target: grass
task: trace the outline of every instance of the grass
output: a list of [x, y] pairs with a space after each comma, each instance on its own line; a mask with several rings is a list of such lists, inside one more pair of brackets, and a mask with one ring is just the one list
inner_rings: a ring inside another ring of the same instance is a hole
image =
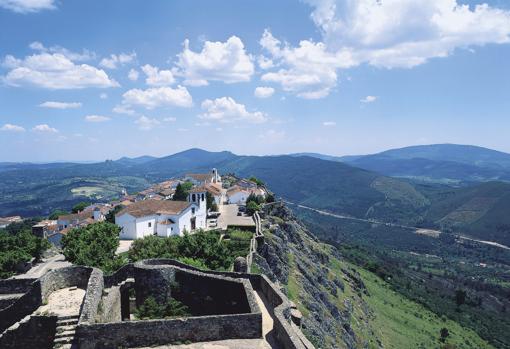
[[[441, 318], [421, 305], [407, 299], [393, 290], [386, 282], [373, 274], [363, 269], [355, 267], [361, 275], [370, 295], [364, 298], [376, 315], [371, 319], [371, 323], [385, 347], [390, 348], [431, 348], [440, 347], [439, 336], [441, 328], [446, 327], [450, 333], [447, 343], [453, 344], [457, 348], [494, 348], [479, 337], [474, 331], [464, 328], [457, 323], [446, 318]], [[370, 343], [375, 347], [377, 343]]]

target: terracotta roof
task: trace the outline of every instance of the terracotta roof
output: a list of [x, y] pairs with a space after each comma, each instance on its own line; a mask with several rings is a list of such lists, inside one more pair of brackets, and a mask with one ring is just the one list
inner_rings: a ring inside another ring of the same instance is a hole
[[164, 189], [159, 192], [160, 195], [168, 196], [172, 195], [175, 191], [174, 189], [168, 188], [169, 189]]
[[148, 200], [140, 201], [132, 204], [119, 212], [116, 216], [120, 216], [127, 213], [135, 217], [141, 217], [156, 214], [171, 214], [169, 215], [179, 214], [185, 209], [191, 205], [191, 203], [184, 201], [177, 201], [165, 200], [163, 201], [150, 199]]
[[205, 186], [207, 191], [211, 193], [213, 195], [221, 195], [221, 185], [219, 188], [217, 185], [213, 184], [209, 184]]
[[165, 225], [169, 225], [176, 224], [174, 223], [176, 222], [171, 219], [167, 219], [167, 220], [157, 223], [160, 224]]

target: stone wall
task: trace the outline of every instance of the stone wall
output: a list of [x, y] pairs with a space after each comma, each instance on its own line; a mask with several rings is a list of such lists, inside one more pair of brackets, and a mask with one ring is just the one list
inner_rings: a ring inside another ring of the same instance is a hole
[[14, 330], [9, 330], [3, 333], [0, 337], [0, 348], [7, 349], [48, 349], [53, 348], [53, 339], [54, 339], [57, 317], [53, 316], [31, 316], [27, 321], [22, 323]]
[[160, 320], [133, 321], [112, 323], [79, 325], [76, 334], [79, 349], [88, 349], [153, 346], [188, 341], [194, 342], [244, 338], [262, 338], [262, 314], [257, 314], [248, 314], [226, 315], [195, 317]]
[[86, 291], [82, 305], [81, 314], [80, 313], [79, 323], [85, 322], [88, 323], [95, 323], [100, 302], [102, 297], [104, 286], [104, 282], [103, 273], [101, 270], [94, 268], [91, 272], [86, 287]]
[[97, 323], [117, 322], [122, 321], [121, 312], [121, 292], [119, 286], [114, 286], [104, 291], [104, 294], [99, 305], [96, 320]]
[[27, 292], [28, 290], [37, 279], [27, 278], [20, 278], [18, 279], [14, 279], [0, 280], [0, 294], [23, 293]]
[[134, 265], [131, 263], [120, 268], [114, 273], [110, 275], [105, 275], [104, 280], [104, 286], [105, 288], [109, 288], [113, 286], [118, 285], [122, 282], [129, 278], [133, 278], [134, 276]]

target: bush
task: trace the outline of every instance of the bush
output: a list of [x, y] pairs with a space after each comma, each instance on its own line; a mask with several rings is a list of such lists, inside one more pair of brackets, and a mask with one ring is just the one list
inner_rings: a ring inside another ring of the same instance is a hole
[[36, 222], [29, 220], [26, 221], [10, 225], [5, 229], [0, 229], [0, 278], [7, 278], [15, 274], [16, 274], [16, 267], [21, 263], [28, 262], [31, 258], [40, 259], [42, 253], [51, 246], [46, 239], [39, 238], [32, 234], [30, 226]]
[[188, 196], [189, 190], [191, 190], [193, 186], [194, 185], [190, 182], [186, 182], [182, 183], [179, 183], [176, 188], [175, 192], [172, 199], [175, 201], [186, 201]]
[[88, 202], [81, 202], [77, 204], [72, 208], [72, 213], [77, 213], [83, 211], [86, 207], [90, 205], [90, 203]]
[[105, 219], [107, 222], [115, 224], [115, 215], [119, 213], [124, 207], [123, 205], [118, 205], [116, 206], [106, 214]]
[[59, 216], [61, 216], [69, 214], [67, 211], [56, 209], [58, 210], [53, 211], [48, 217], [48, 219], [53, 220], [57, 220]]
[[134, 314], [137, 319], [161, 319], [175, 317], [179, 317], [190, 316], [189, 308], [181, 302], [173, 298], [170, 298], [167, 303], [163, 304], [158, 303], [154, 297], [150, 296], [144, 300], [144, 302], [141, 306], [135, 309]]
[[119, 237], [120, 228], [113, 224], [106, 222], [98, 222], [82, 228], [72, 228], [69, 233], [62, 238], [62, 243], [63, 253], [67, 260], [75, 264], [100, 268], [106, 272], [110, 272], [114, 271], [119, 267], [123, 265], [123, 260], [118, 260], [115, 254], [119, 244]]
[[248, 215], [252, 215], [256, 212], [260, 210], [260, 206], [254, 201], [248, 201], [246, 207], [246, 212]]

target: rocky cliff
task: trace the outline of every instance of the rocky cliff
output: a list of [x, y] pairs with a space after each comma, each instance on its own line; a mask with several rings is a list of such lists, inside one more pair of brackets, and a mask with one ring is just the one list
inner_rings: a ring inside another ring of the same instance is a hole
[[255, 258], [255, 269], [259, 269], [280, 285], [289, 298], [294, 301], [303, 315], [302, 327], [305, 334], [318, 348], [359, 348], [368, 346], [366, 332], [371, 331], [368, 322], [372, 312], [363, 299], [368, 293], [358, 272], [343, 261], [337, 249], [329, 245], [319, 242], [293, 214], [291, 210], [281, 203], [275, 203], [265, 207], [262, 213], [265, 243], [259, 247], [258, 254]]

